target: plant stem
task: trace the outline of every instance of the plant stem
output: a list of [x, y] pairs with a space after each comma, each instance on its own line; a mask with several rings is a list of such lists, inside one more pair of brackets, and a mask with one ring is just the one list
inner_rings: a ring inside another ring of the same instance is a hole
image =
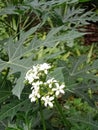
[[42, 107], [41, 100], [39, 98], [39, 107], [41, 119], [43, 127], [43, 130], [46, 130], [46, 127], [44, 117]]
[[88, 54], [87, 58], [87, 62], [88, 64], [91, 60], [91, 57], [93, 53], [94, 44], [93, 43]]
[[64, 115], [61, 107], [56, 98], [55, 99], [55, 103], [58, 110], [61, 116], [62, 122], [63, 122], [65, 127], [66, 127], [67, 130], [70, 130], [71, 125], [69, 121], [66, 119]]

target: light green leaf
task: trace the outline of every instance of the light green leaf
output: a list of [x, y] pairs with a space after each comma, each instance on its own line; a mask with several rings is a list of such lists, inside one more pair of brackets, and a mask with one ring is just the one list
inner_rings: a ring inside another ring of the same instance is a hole
[[15, 6], [11, 6], [13, 7], [7, 7], [1, 10], [0, 15], [13, 14], [17, 14], [19, 13], [15, 12]]
[[62, 71], [63, 68], [61, 67], [56, 68], [53, 72], [51, 72], [48, 76], [48, 78], [52, 77], [61, 82], [64, 82], [64, 77]]
[[[55, 46], [55, 43], [66, 42], [69, 47], [68, 42], [72, 41], [70, 42], [72, 42], [77, 38], [78, 38], [84, 35], [86, 33], [81, 33], [75, 30], [72, 30], [70, 31], [63, 34], [58, 35], [60, 34], [56, 35], [52, 34], [52, 36], [50, 33], [53, 33], [51, 32], [49, 33], [50, 35], [48, 35], [43, 43], [43, 45], [49, 46], [49, 47], [53, 46], [53, 43]], [[61, 31], [59, 30], [57, 29], [57, 31]], [[62, 25], [61, 28], [59, 29], [62, 29]], [[57, 33], [57, 32], [56, 31], [56, 33]]]
[[20, 78], [18, 79], [17, 80], [16, 86], [14, 87], [12, 91], [13, 93], [14, 94], [20, 98], [20, 95], [24, 87], [23, 81], [24, 81], [26, 71], [28, 70], [31, 65], [32, 67], [33, 62], [32, 64], [32, 57], [33, 55], [28, 58], [22, 58], [24, 55], [33, 50], [32, 45], [30, 45], [30, 49], [28, 46], [26, 47], [25, 48], [23, 44], [26, 39], [38, 29], [39, 25], [36, 26], [32, 28], [29, 31], [25, 32], [21, 32], [21, 35], [20, 40], [15, 43], [13, 41], [11, 37], [6, 44], [5, 49], [7, 52], [9, 57], [9, 61], [6, 61], [0, 60], [0, 70], [2, 70], [6, 67], [10, 67], [10, 73], [20, 72]]

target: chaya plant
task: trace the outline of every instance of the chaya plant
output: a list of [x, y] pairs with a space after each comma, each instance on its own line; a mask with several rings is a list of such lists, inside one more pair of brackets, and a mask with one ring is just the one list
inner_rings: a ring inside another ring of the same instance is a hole
[[[8, 40], [3, 40], [2, 48], [4, 51], [3, 56], [0, 55], [0, 100], [1, 106], [0, 115], [0, 119], [4, 124], [3, 119], [7, 119], [7, 125], [8, 122], [13, 123], [17, 123], [17, 129], [30, 130], [36, 127], [36, 123], [38, 127], [39, 125], [40, 119], [35, 121], [34, 112], [38, 114], [40, 109], [40, 113], [43, 123], [43, 129], [46, 130], [45, 121], [44, 121], [47, 117], [44, 110], [52, 110], [48, 107], [52, 107], [54, 111], [56, 106], [60, 113], [60, 116], [64, 125], [66, 129], [70, 129], [71, 125], [64, 114], [57, 100], [60, 94], [64, 94], [65, 85], [61, 83], [63, 78], [67, 86], [72, 86], [73, 90], [76, 81], [79, 73], [81, 77], [82, 60], [76, 61], [73, 58], [68, 60], [72, 62], [69, 63], [67, 68], [66, 65], [62, 60], [60, 66], [52, 71], [51, 65], [43, 62], [53, 63], [54, 65], [58, 59], [54, 60], [54, 57], [57, 57], [57, 55], [64, 54], [68, 51], [65, 47], [65, 45], [73, 47], [74, 41], [75, 39], [80, 37], [85, 34], [77, 32], [74, 28], [74, 24], [75, 26], [78, 20], [81, 25], [81, 19], [84, 24], [84, 19], [91, 18], [90, 13], [85, 18], [85, 13], [83, 12], [78, 13], [78, 17], [77, 15], [78, 9], [72, 8], [70, 7], [67, 12], [63, 13], [63, 19], [61, 16], [61, 24], [55, 24], [57, 25], [52, 24], [52, 29], [48, 32], [44, 31], [46, 35], [44, 40], [42, 40], [38, 37], [37, 32], [39, 31], [40, 34], [42, 34], [41, 28], [47, 19], [51, 17], [51, 23], [53, 19], [51, 15], [55, 14], [56, 9], [61, 5], [66, 4], [67, 0], [61, 0], [55, 1], [53, 0], [45, 2], [35, 0], [28, 5], [32, 6], [31, 10], [35, 12], [39, 12], [40, 15], [43, 20], [42, 24], [40, 19], [40, 24], [36, 26], [30, 26], [30, 29], [26, 30], [24, 29], [28, 22], [29, 15], [22, 19], [25, 13], [29, 9], [28, 6], [20, 6], [20, 4], [17, 6], [13, 6], [9, 8], [5, 8], [0, 14], [2, 16], [6, 15], [9, 16], [11, 15], [13, 20], [11, 20], [12, 26], [11, 26], [15, 31], [15, 35], [19, 34], [19, 38], [17, 40], [13, 39], [12, 34], [7, 36], [11, 36]], [[23, 82], [25, 77], [28, 86], [31, 85], [31, 94], [29, 88], [24, 86]], [[21, 123], [21, 118], [17, 118], [21, 115], [19, 114], [24, 115], [25, 121]], [[57, 48], [59, 52], [52, 52], [52, 56], [50, 50], [53, 50], [53, 47]], [[90, 73], [92, 73], [84, 67], [83, 73], [85, 77], [85, 70]], [[23, 124], [20, 129], [18, 128], [19, 124]], [[19, 26], [23, 21], [23, 27]], [[41, 54], [41, 48], [43, 48], [42, 52], [46, 52]], [[30, 100], [32, 103], [29, 102], [28, 95], [29, 95]], [[98, 69], [95, 65], [93, 69]], [[50, 77], [48, 72], [52, 72]], [[15, 95], [21, 100], [19, 100], [13, 95]], [[92, 80], [95, 77], [91, 75]], [[39, 109], [35, 108], [36, 104]], [[38, 54], [38, 58], [36, 58], [36, 54]], [[36, 66], [31, 67], [31, 66], [36, 64]], [[4, 71], [7, 72], [3, 75]], [[58, 18], [57, 14], [55, 18]], [[73, 64], [73, 60], [76, 62]], [[86, 77], [89, 75], [86, 73]], [[32, 125], [33, 128], [29, 127]], [[53, 76], [53, 72], [54, 73], [55, 76]], [[14, 78], [16, 80], [13, 80], [13, 76]], [[13, 122], [10, 122], [10, 118], [11, 120]], [[73, 2], [75, 1], [77, 0], [73, 0]], [[36, 14], [35, 16], [34, 18], [36, 18]], [[87, 81], [90, 79], [89, 77]], [[45, 64], [38, 64], [43, 63]], [[10, 125], [7, 126], [10, 127]], [[68, 6], [69, 8], [69, 3]], [[63, 48], [62, 46], [63, 43]], [[40, 129], [41, 130], [41, 126]]]
[[50, 65], [46, 63], [42, 63], [44, 64], [37, 64], [37, 65], [32, 67], [31, 69], [27, 71], [25, 78], [25, 79], [27, 82], [27, 83], [31, 84], [31, 89], [32, 91], [30, 95], [29, 96], [29, 97], [32, 103], [33, 102], [39, 103], [41, 119], [42, 119], [43, 126], [43, 130], [46, 130], [45, 121], [44, 122], [43, 112], [41, 108], [43, 103], [45, 107], [49, 107], [52, 108], [54, 103], [57, 107], [62, 117], [62, 121], [63, 121], [66, 128], [68, 129], [70, 128], [70, 124], [68, 120], [66, 120], [66, 119], [63, 115], [62, 110], [59, 105], [57, 101], [57, 98], [61, 95], [65, 93], [64, 89], [65, 87], [64, 83], [61, 83], [58, 81], [53, 77], [49, 77], [49, 79], [47, 79], [47, 75], [51, 69], [52, 69]]

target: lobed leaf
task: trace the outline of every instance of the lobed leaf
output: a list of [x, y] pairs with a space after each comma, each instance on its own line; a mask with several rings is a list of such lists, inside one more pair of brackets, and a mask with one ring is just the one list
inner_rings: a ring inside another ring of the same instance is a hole
[[19, 101], [13, 100], [15, 101], [10, 103], [3, 105], [5, 106], [2, 106], [0, 113], [0, 120], [2, 120], [6, 118], [7, 117], [13, 117], [21, 107], [23, 105], [27, 103], [28, 99], [27, 99], [23, 101]]
[[22, 32], [21, 35], [20, 40], [15, 43], [13, 42], [12, 38], [10, 38], [5, 46], [5, 48], [7, 52], [9, 57], [9, 61], [4, 61], [0, 59], [0, 69], [1, 71], [7, 67], [10, 67], [10, 71], [11, 69], [10, 73], [20, 72], [20, 77], [17, 81], [17, 83], [15, 87], [14, 87], [12, 91], [13, 93], [14, 94], [20, 98], [20, 95], [24, 87], [23, 81], [24, 81], [25, 74], [29, 67], [32, 66], [32, 56], [31, 56], [28, 58], [21, 58], [26, 54], [28, 53], [26, 52], [30, 52], [33, 48], [29, 49], [29, 47], [26, 48], [26, 50], [23, 44], [26, 39], [38, 29], [39, 25], [36, 25], [38, 26], [32, 28], [28, 31], [26, 32]]

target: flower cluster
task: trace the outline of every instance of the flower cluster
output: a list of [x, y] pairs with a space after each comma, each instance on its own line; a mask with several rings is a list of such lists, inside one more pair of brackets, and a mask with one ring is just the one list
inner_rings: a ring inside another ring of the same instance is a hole
[[25, 80], [27, 80], [29, 84], [33, 85], [32, 86], [31, 88], [32, 92], [29, 96], [29, 97], [32, 103], [33, 102], [34, 102], [38, 100], [39, 98], [42, 102], [43, 104], [44, 102], [45, 107], [50, 106], [48, 107], [53, 107], [54, 98], [60, 96], [58, 95], [66, 93], [64, 91], [65, 86], [64, 84], [60, 84], [59, 81], [58, 81], [54, 78], [47, 79], [47, 75], [49, 71], [51, 68], [51, 66], [49, 64], [45, 63], [41, 64], [37, 64], [37, 65], [32, 67], [32, 69], [28, 70], [27, 74], [26, 72]]

